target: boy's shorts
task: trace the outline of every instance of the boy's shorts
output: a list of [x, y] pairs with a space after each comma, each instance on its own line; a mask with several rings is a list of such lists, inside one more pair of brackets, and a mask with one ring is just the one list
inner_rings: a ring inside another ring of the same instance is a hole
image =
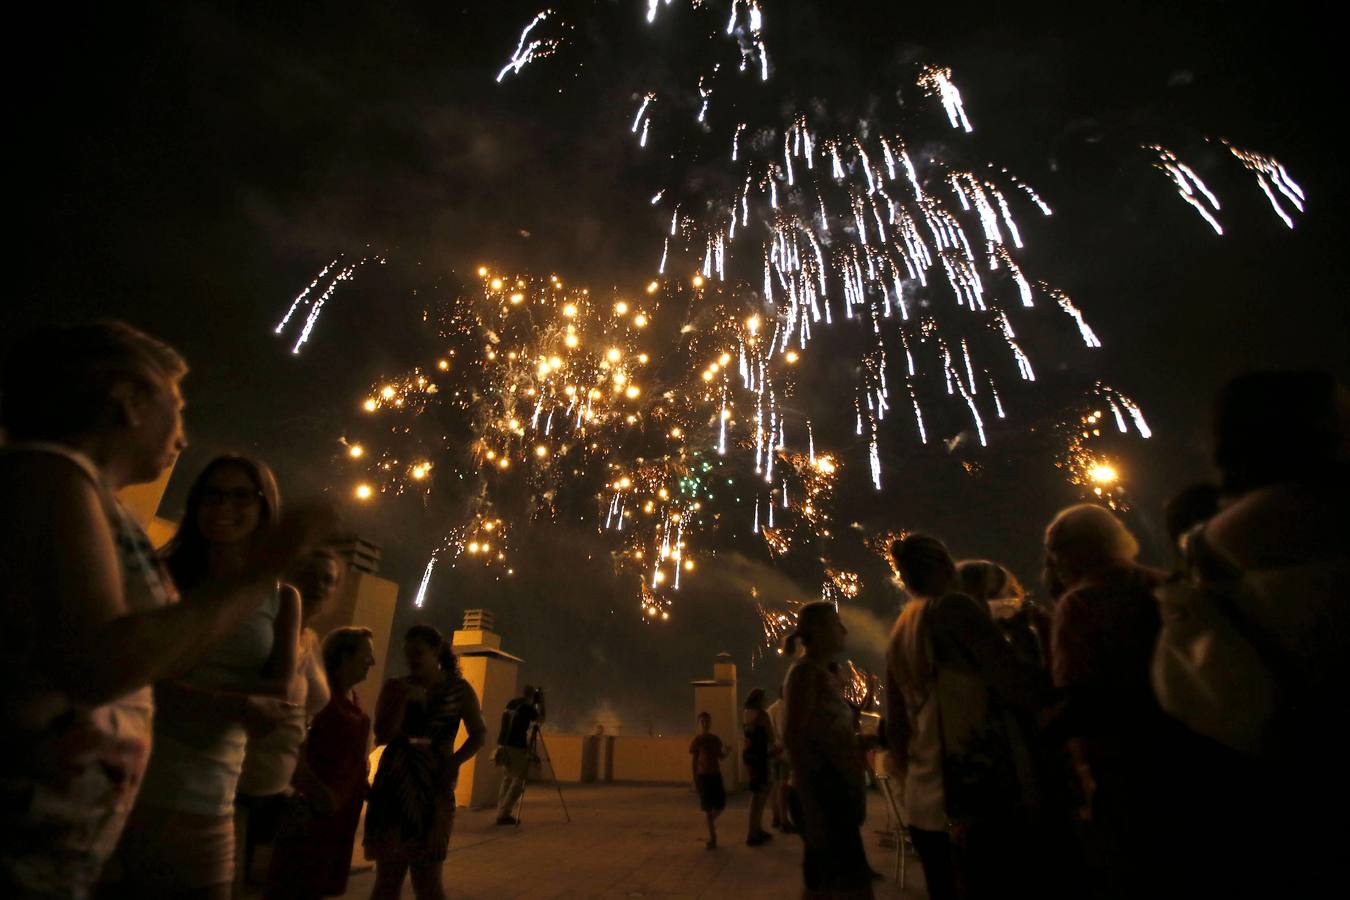
[[697, 790], [701, 809], [706, 812], [721, 811], [726, 807], [726, 794], [722, 776], [719, 772], [710, 774], [701, 774], [696, 777]]

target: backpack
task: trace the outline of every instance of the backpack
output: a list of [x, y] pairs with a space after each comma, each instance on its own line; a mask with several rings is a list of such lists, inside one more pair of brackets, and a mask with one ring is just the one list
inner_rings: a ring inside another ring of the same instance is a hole
[[1244, 571], [1206, 542], [1202, 524], [1184, 538], [1184, 566], [1180, 572], [1154, 591], [1163, 622], [1150, 669], [1154, 692], [1164, 711], [1196, 732], [1253, 758], [1272, 759], [1286, 755], [1299, 718], [1298, 704], [1302, 699], [1300, 668], [1271, 633], [1246, 612], [1261, 602]]

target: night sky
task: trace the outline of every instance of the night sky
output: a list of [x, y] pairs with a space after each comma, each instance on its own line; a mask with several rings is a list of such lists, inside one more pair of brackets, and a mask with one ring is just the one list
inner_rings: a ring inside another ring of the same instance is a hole
[[[358, 401], [383, 377], [426, 362], [438, 349], [422, 311], [469, 285], [480, 263], [634, 293], [653, 275], [668, 217], [648, 202], [661, 186], [706, 187], [718, 177], [691, 145], [640, 153], [627, 129], [646, 89], [683, 86], [713, 40], [684, 0], [646, 24], [642, 0], [556, 4], [568, 38], [558, 53], [497, 84], [493, 79], [539, 5], [515, 3], [67, 4], [13, 31], [11, 94], [17, 98], [10, 177], [19, 197], [3, 342], [42, 322], [120, 316], [179, 347], [193, 367], [186, 388], [191, 446], [177, 466], [162, 513], [176, 516], [191, 478], [215, 452], [241, 449], [273, 464], [286, 497], [330, 491], [353, 530], [385, 547], [385, 575], [401, 583], [399, 626], [420, 620], [451, 629], [465, 608], [493, 608], [507, 649], [525, 658], [524, 678], [548, 685], [562, 724], [585, 728], [605, 703], [633, 730], [686, 728], [688, 679], [707, 677], [714, 653], [728, 649], [748, 671], [759, 628], [748, 597], [807, 598], [820, 586], [773, 571], [751, 541], [729, 540], [684, 588], [669, 624], [643, 625], [633, 586], [617, 583], [593, 524], [534, 530], [517, 577], [439, 569], [424, 611], [408, 608], [434, 538], [446, 529], [447, 504], [408, 496], [356, 504], [338, 440], [359, 420]], [[1019, 401], [986, 450], [918, 444], [900, 427], [884, 433], [885, 492], [873, 495], [862, 458], [841, 484], [837, 528], [933, 530], [959, 555], [999, 558], [1035, 584], [1040, 531], [1056, 509], [1080, 497], [1051, 463], [1052, 426], [1080, 385], [1102, 378], [1140, 402], [1156, 436], [1121, 444], [1117, 452], [1147, 557], [1163, 563], [1157, 513], [1170, 493], [1207, 476], [1208, 406], [1219, 384], [1241, 369], [1297, 365], [1350, 374], [1344, 252], [1345, 159], [1334, 133], [1346, 102], [1329, 25], [1312, 5], [1284, 4], [1257, 17], [1237, 3], [1075, 5], [1072, 14], [1014, 4], [811, 3], [764, 2], [773, 78], [771, 118], [795, 105], [886, 120], [898, 86], [922, 62], [951, 66], [976, 132], [961, 150], [940, 115], [909, 127], [924, 153], [962, 152], [1009, 167], [1046, 197], [1056, 215], [1027, 223], [1024, 267], [1071, 293], [1106, 346], [1090, 355], [1052, 329], [1030, 334], [1042, 384]], [[302, 355], [271, 331], [293, 297], [336, 254], [384, 256], [336, 293]], [[1275, 217], [1252, 177], [1207, 136], [1277, 156], [1309, 195], [1308, 209], [1291, 232]], [[1140, 144], [1173, 147], [1219, 194], [1226, 234], [1220, 239], [1186, 206]], [[850, 620], [862, 663], [874, 664], [900, 595], [877, 569]], [[741, 678], [768, 686], [780, 678], [773, 660]], [[829, 396], [800, 401], [828, 420]]]

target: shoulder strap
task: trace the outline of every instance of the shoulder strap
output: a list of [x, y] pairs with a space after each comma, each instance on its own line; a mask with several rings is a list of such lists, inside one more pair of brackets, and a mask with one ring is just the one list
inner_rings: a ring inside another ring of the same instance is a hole
[[1304, 681], [1298, 667], [1278, 642], [1243, 610], [1234, 598], [1244, 574], [1237, 564], [1212, 545], [1205, 536], [1203, 524], [1186, 536], [1187, 573], [1202, 586], [1209, 585], [1210, 589], [1204, 591], [1214, 608], [1255, 651], [1268, 671], [1281, 697], [1287, 702], [1297, 702]]

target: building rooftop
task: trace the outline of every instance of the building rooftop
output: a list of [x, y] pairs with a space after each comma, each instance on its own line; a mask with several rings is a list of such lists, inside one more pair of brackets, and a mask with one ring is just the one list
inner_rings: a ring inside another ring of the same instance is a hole
[[[550, 782], [530, 782], [520, 828], [494, 826], [495, 810], [457, 810], [454, 832], [444, 871], [447, 895], [472, 900], [515, 898], [778, 898], [800, 896], [801, 841], [794, 835], [777, 834], [771, 843], [754, 849], [744, 846], [748, 794], [731, 794], [727, 810], [718, 821], [719, 849], [706, 851], [704, 820], [691, 787], [562, 785], [572, 822], [565, 822], [558, 795]], [[871, 792], [864, 839], [872, 867], [887, 876], [875, 885], [878, 900], [924, 897], [922, 871], [912, 850], [906, 862], [907, 891], [902, 892], [893, 878], [895, 851], [880, 846], [878, 832], [887, 826], [882, 796]], [[367, 871], [352, 876], [346, 897], [368, 898], [374, 873]], [[357, 860], [362, 859], [358, 834]]]

